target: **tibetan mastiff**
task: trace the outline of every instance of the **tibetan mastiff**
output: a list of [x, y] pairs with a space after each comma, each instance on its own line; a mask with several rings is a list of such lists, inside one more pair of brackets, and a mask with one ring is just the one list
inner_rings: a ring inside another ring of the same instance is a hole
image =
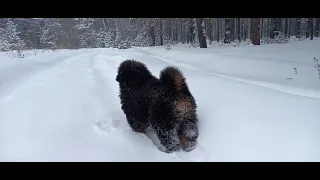
[[146, 133], [146, 129], [150, 127], [154, 130], [160, 142], [165, 148], [165, 152], [170, 153], [179, 150], [181, 146], [183, 150], [188, 152], [194, 149], [197, 144], [197, 139], [199, 134], [197, 124], [198, 120], [196, 112], [196, 102], [189, 90], [186, 80], [181, 71], [174, 67], [170, 66], [163, 69], [160, 73], [160, 78], [153, 76], [144, 63], [134, 60], [125, 60], [119, 65], [116, 80], [119, 84], [120, 92], [119, 96], [121, 101], [121, 108], [126, 116], [128, 123], [133, 131], [140, 133]]

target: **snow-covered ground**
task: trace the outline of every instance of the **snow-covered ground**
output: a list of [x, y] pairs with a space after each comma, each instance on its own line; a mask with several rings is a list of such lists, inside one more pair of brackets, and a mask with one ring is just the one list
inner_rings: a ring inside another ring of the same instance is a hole
[[[207, 49], [191, 48], [184, 45], [177, 45], [168, 50], [163, 47], [134, 48], [125, 50], [111, 49], [97, 49], [63, 50], [15, 59], [0, 53], [0, 161], [320, 161], [320, 82], [313, 58], [320, 58], [320, 39], [284, 44], [275, 44], [245, 47], [226, 47], [212, 46]], [[118, 95], [118, 85], [115, 79], [119, 62], [131, 58], [145, 62], [152, 72], [158, 76], [161, 69], [168, 65], [174, 65], [182, 69], [190, 88], [197, 101], [199, 118], [199, 145], [194, 151], [168, 154], [159, 151], [156, 146], [158, 142], [153, 138], [153, 143], [149, 138], [131, 131], [121, 110]]]

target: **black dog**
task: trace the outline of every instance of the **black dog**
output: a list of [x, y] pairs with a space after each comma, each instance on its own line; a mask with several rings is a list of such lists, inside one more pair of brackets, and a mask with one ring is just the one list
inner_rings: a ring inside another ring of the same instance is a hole
[[146, 129], [149, 127], [153, 128], [162, 145], [167, 149], [164, 151], [168, 153], [179, 150], [180, 144], [185, 151], [191, 151], [197, 146], [198, 131], [197, 124], [198, 120], [196, 112], [196, 103], [194, 98], [190, 92], [188, 86], [182, 73], [177, 68], [171, 67], [167, 67], [161, 71], [159, 79], [152, 75], [148, 69], [143, 63], [133, 60], [126, 60], [119, 65], [117, 78], [115, 79], [119, 82], [120, 90], [120, 98], [122, 106], [122, 109], [126, 116], [128, 122], [133, 131], [141, 133], [146, 133]]

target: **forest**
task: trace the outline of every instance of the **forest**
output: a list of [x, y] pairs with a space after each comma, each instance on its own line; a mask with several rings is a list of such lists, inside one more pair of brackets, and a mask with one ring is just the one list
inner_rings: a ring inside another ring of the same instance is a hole
[[236, 47], [238, 42], [248, 42], [248, 44], [257, 45], [269, 43], [286, 43], [290, 37], [300, 40], [305, 39], [312, 39], [319, 36], [319, 30], [320, 18], [0, 18], [0, 51], [35, 49], [68, 49], [91, 48], [108, 48], [110, 47], [124, 49], [136, 46], [142, 47], [151, 46], [170, 46], [178, 43], [189, 44], [194, 47], [205, 48], [213, 42], [224, 44], [234, 43]]

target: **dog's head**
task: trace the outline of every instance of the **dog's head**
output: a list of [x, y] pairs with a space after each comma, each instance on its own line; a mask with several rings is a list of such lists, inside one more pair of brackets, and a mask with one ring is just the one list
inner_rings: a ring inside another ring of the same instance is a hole
[[133, 60], [126, 60], [121, 63], [118, 69], [118, 73], [115, 80], [122, 86], [125, 85], [139, 85], [152, 76], [150, 72], [144, 64], [140, 62]]

